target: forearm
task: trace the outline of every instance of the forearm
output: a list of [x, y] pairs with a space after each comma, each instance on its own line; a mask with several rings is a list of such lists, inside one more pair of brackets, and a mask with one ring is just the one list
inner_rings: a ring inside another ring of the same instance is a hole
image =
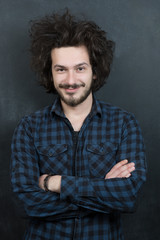
[[[61, 200], [60, 198], [60, 194], [55, 192], [46, 192], [39, 187], [38, 184], [38, 178], [37, 181], [33, 181], [33, 178], [28, 176], [24, 176], [24, 174], [16, 170], [15, 172], [12, 172], [12, 179], [11, 177], [13, 191], [20, 200], [28, 217], [35, 217], [42, 218], [54, 216], [56, 217], [61, 216], [70, 210], [70, 214], [72, 211], [76, 211], [78, 207], [70, 202], [71, 203]], [[19, 176], [18, 178], [16, 177]], [[34, 178], [35, 180], [35, 175]]]
[[39, 161], [37, 153], [34, 147], [34, 143], [32, 139], [31, 133], [26, 129], [30, 128], [26, 126], [26, 121], [25, 123], [22, 121], [15, 131], [13, 138], [11, 150], [11, 179], [12, 187], [13, 191], [21, 202], [22, 203], [26, 213], [30, 217], [36, 217], [40, 218], [49, 217], [56, 217], [61, 216], [69, 212], [75, 211], [79, 208], [70, 202], [70, 203], [60, 200], [60, 194], [56, 192], [46, 192], [42, 189], [39, 186], [40, 169], [39, 168]]
[[[138, 192], [140, 187], [145, 179], [145, 174], [143, 171], [144, 175], [142, 178], [138, 175], [136, 171], [134, 172], [135, 168], [135, 164], [130, 162], [129, 164], [127, 160], [123, 160], [115, 165], [106, 175], [105, 179], [103, 179], [84, 177], [64, 176], [62, 177], [57, 175], [49, 178], [48, 177], [47, 188], [51, 191], [60, 193], [60, 198], [64, 200], [64, 202], [66, 198], [75, 203], [79, 206], [97, 211], [109, 212], [113, 210], [128, 211], [133, 211], [135, 206], [136, 198]], [[47, 175], [42, 175], [40, 178], [40, 185], [43, 190], [44, 187], [44, 180]]]
[[115, 210], [126, 212], [130, 212], [134, 211], [137, 195], [142, 185], [145, 180], [145, 176], [141, 178], [139, 176], [138, 178], [133, 174], [132, 176], [126, 179], [125, 178], [105, 179], [107, 180], [101, 179], [93, 179], [86, 177], [75, 177], [63, 176], [62, 179], [60, 199], [64, 200], [68, 198], [75, 203], [84, 207], [85, 208], [93, 209], [96, 211], [100, 211], [109, 212]]

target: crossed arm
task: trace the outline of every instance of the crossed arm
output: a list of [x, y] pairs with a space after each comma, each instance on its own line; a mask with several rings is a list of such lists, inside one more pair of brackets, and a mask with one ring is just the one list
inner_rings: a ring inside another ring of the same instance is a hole
[[39, 176], [39, 168], [37, 154], [34, 147], [34, 141], [29, 123], [29, 121], [24, 118], [16, 129], [13, 137], [12, 148], [12, 172], [11, 179], [14, 193], [16, 193], [18, 197], [23, 204], [27, 215], [33, 217], [49, 217], [56, 218], [69, 213], [69, 210], [72, 214], [79, 206], [94, 211], [98, 211], [106, 213], [116, 210], [123, 212], [129, 212], [134, 211], [138, 192], [146, 179], [146, 172], [144, 148], [143, 141], [140, 130], [134, 119], [131, 119], [125, 128], [122, 141], [117, 154], [117, 159], [126, 159], [116, 164], [108, 173], [106, 172], [104, 179], [100, 178], [65, 176], [56, 175], [49, 178], [48, 185], [49, 192], [44, 192], [44, 180], [47, 174]]
[[[130, 177], [132, 172], [135, 170], [135, 165], [132, 161], [130, 164], [126, 158], [125, 160], [123, 160], [118, 163], [105, 175], [105, 179], [118, 178], [128, 178]], [[62, 176], [58, 175], [53, 175], [55, 176], [50, 177], [48, 181], [48, 189], [53, 192], [60, 193], [61, 191], [61, 180]], [[39, 181], [39, 187], [44, 190], [44, 179], [46, 178], [47, 174], [44, 174], [40, 176]]]

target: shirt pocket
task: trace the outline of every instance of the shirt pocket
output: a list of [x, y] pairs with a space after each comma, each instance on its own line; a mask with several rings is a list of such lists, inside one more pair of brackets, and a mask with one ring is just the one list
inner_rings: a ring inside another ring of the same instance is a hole
[[47, 173], [51, 173], [57, 175], [67, 174], [68, 170], [68, 163], [67, 159], [68, 159], [67, 155], [68, 149], [68, 145], [66, 144], [51, 144], [53, 145], [41, 146], [37, 146], [37, 151], [39, 159], [39, 163], [40, 171], [41, 174]]
[[88, 144], [87, 147], [88, 156], [89, 166], [90, 176], [93, 177], [104, 178], [105, 176], [111, 169], [116, 163], [116, 154], [117, 148], [115, 144], [110, 142], [106, 142], [108, 143], [90, 144]]

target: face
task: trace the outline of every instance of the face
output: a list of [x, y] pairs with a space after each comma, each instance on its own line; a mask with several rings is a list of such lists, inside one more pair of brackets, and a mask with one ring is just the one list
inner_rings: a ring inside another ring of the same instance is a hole
[[85, 46], [79, 46], [77, 47], [66, 47], [56, 48], [51, 51], [52, 67], [52, 73], [54, 86], [62, 101], [68, 105], [71, 106], [76, 106], [81, 103], [85, 101], [90, 94], [92, 94], [91, 91], [92, 82], [95, 77], [93, 76], [92, 69], [89, 58], [88, 52]]

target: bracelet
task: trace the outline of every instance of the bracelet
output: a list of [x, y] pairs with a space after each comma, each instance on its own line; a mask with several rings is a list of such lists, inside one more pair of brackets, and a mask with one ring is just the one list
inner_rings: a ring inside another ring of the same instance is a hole
[[51, 191], [48, 189], [48, 182], [51, 176], [54, 176], [54, 174], [51, 174], [51, 173], [47, 175], [44, 180], [44, 186], [43, 184], [45, 191], [49, 192], [47, 191]]

